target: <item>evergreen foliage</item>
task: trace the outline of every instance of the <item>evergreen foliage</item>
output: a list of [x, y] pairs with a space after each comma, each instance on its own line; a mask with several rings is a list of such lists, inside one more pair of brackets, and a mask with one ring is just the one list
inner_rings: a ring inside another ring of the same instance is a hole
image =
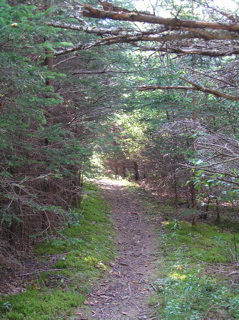
[[87, 184], [84, 188], [85, 193], [81, 208], [76, 211], [74, 219], [69, 220], [69, 226], [57, 233], [54, 238], [41, 243], [35, 249], [37, 256], [41, 258], [42, 272], [37, 277], [31, 276], [28, 282], [28, 287], [21, 293], [7, 296], [2, 299], [0, 303], [0, 313], [2, 319], [34, 319], [38, 320], [45, 319], [53, 319], [65, 317], [73, 317], [75, 310], [81, 306], [85, 300], [87, 294], [91, 288], [92, 281], [105, 273], [108, 268], [108, 262], [114, 257], [114, 246], [112, 238], [113, 231], [111, 227], [109, 213], [109, 207], [100, 196], [98, 187]]
[[[138, 3], [114, 1], [116, 13], [104, 10], [98, 1], [88, 1], [88, 8], [83, 4], [54, 1], [0, 1], [0, 24], [1, 28], [0, 59], [1, 82], [0, 87], [0, 177], [0, 216], [2, 231], [0, 244], [4, 248], [2, 256], [3, 260], [12, 255], [10, 247], [28, 250], [35, 239], [51, 233], [74, 216], [74, 208], [82, 194], [82, 175], [92, 175], [93, 169], [91, 159], [93, 154], [102, 159], [106, 173], [141, 180], [156, 192], [164, 192], [173, 199], [177, 214], [181, 202], [186, 203], [196, 212], [208, 211], [210, 206], [214, 206], [218, 220], [220, 216], [218, 209], [222, 202], [236, 207], [239, 181], [238, 132], [237, 120], [239, 103], [238, 92], [238, 43], [237, 32], [238, 18], [237, 13], [218, 8], [203, 1], [161, 1], [161, 6], [151, 5], [151, 13], [134, 10]], [[164, 25], [153, 23], [154, 14], [173, 17]], [[89, 12], [89, 6], [97, 7], [101, 12], [102, 19]], [[198, 21], [205, 19], [205, 26], [201, 27]], [[213, 30], [214, 21], [220, 24]], [[141, 24], [142, 16], [146, 19], [145, 24]], [[122, 14], [129, 18], [124, 21]]]

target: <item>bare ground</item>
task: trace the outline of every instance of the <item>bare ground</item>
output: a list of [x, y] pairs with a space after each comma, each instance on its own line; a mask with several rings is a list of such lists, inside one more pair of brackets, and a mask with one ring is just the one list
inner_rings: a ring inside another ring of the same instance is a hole
[[153, 303], [153, 298], [156, 293], [156, 289], [153, 284], [158, 275], [158, 266], [160, 262], [158, 254], [158, 241], [154, 223], [146, 212], [142, 205], [141, 198], [141, 194], [134, 194], [121, 185], [119, 181], [103, 180], [99, 182], [104, 197], [111, 207], [113, 223], [115, 227], [118, 245], [118, 253], [109, 273], [96, 284], [89, 295], [84, 308], [78, 311], [73, 319], [84, 320], [96, 319], [99, 320], [115, 320], [122, 319], [129, 320], [156, 319]]

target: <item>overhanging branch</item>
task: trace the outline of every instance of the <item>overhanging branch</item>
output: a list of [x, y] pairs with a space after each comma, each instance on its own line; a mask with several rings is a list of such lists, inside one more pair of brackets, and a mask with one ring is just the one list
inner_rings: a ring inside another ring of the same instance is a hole
[[82, 74], [86, 75], [103, 74], [107, 74], [111, 73], [115, 74], [120, 73], [124, 73], [128, 74], [131, 73], [135, 73], [135, 71], [131, 71], [117, 70], [98, 69], [94, 69], [96, 70], [76, 70], [71, 74]]
[[190, 86], [157, 86], [149, 85], [139, 86], [135, 86], [135, 88], [139, 91], [158, 90], [187, 90], [185, 91], [191, 90], [195, 90], [207, 93], [209, 93], [216, 96], [225, 98], [231, 100], [235, 101], [239, 101], [239, 97], [237, 96], [233, 96], [213, 89], [207, 88], [204, 87], [194, 83], [182, 77], [179, 78], [193, 85], [192, 87]]
[[157, 86], [149, 85], [145, 85], [143, 86], [137, 86], [133, 87], [135, 88], [139, 91], [158, 90], [199, 90], [194, 87], [186, 86]]
[[131, 12], [119, 11], [108, 11], [100, 10], [89, 5], [80, 3], [78, 1], [74, 0], [74, 2], [79, 3], [82, 8], [82, 15], [86, 17], [117, 20], [123, 21], [140, 22], [162, 25], [166, 26], [184, 28], [182, 27], [189, 28], [205, 29], [220, 30], [226, 30], [230, 32], [239, 32], [239, 23], [229, 23], [231, 24], [213, 22], [190, 20], [183, 20], [175, 18], [165, 18], [145, 13], [140, 13], [136, 11]]
[[184, 78], [185, 77], [180, 77], [180, 78], [188, 83], [193, 85], [196, 89], [203, 92], [212, 94], [216, 96], [225, 98], [231, 100], [235, 101], [239, 101], [239, 96], [235, 96], [229, 95], [219, 91], [213, 89], [207, 88], [206, 88], [195, 83]]
[[235, 54], [239, 54], [239, 47], [237, 46], [230, 46], [222, 45], [217, 47], [217, 46], [213, 44], [209, 47], [203, 48], [197, 48], [195, 44], [195, 46], [188, 47], [182, 43], [181, 44], [181, 48], [172, 44], [168, 42], [167, 43], [167, 47], [162, 46], [147, 46], [136, 43], [132, 44], [137, 48], [142, 51], [150, 51], [166, 53], [170, 53], [184, 55], [196, 55], [214, 57], [219, 57], [230, 56]]

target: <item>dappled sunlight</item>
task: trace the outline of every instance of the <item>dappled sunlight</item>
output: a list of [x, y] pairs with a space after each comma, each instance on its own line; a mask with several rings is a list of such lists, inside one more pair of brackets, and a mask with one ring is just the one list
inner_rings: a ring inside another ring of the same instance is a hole
[[181, 265], [174, 265], [172, 266], [178, 270], [182, 271], [183, 270], [183, 266]]
[[184, 274], [181, 274], [177, 272], [173, 272], [175, 273], [171, 273], [170, 272], [169, 277], [175, 280], [184, 280], [188, 277]]
[[170, 222], [168, 221], [163, 221], [160, 223], [164, 226], [166, 226], [170, 224]]
[[102, 261], [98, 259], [93, 256], [86, 256], [88, 257], [84, 257], [82, 260], [86, 262], [89, 266], [94, 266], [95, 268], [99, 268], [103, 270], [106, 270], [107, 268], [107, 267]]
[[64, 9], [50, 1], [44, 3], [44, 8], [36, 1], [12, 1], [2, 0], [0, 8], [2, 30], [0, 63], [2, 78], [0, 102], [0, 169], [0, 248], [0, 295], [0, 314], [5, 320], [92, 319], [163, 319], [168, 320], [239, 319], [239, 125], [238, 121], [239, 93], [238, 43], [239, 20], [239, 0], [188, 1], [184, 0], [80, 1], [64, 1]]
[[90, 265], [95, 265], [100, 261], [98, 259], [92, 256], [89, 256], [85, 257], [82, 259]]
[[119, 186], [129, 186], [136, 185], [132, 182], [129, 182], [128, 180], [120, 178], [116, 179], [105, 178], [98, 180], [97, 180], [99, 184], [104, 184]]

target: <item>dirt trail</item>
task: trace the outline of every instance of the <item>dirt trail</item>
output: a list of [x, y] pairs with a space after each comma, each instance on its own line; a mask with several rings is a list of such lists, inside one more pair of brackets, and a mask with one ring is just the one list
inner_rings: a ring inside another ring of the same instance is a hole
[[153, 306], [149, 306], [150, 299], [155, 295], [155, 288], [153, 284], [154, 280], [157, 279], [159, 262], [158, 257], [158, 244], [157, 235], [153, 223], [148, 215], [144, 211], [140, 202], [140, 195], [133, 194], [125, 189], [118, 181], [114, 182], [105, 180], [99, 182], [104, 197], [111, 207], [113, 215], [113, 221], [116, 231], [118, 246], [118, 256], [116, 260], [112, 265], [111, 271], [95, 285], [92, 291], [89, 295], [85, 309], [78, 313], [79, 317], [73, 319], [119, 320], [117, 319], [133, 320], [156, 319]]

